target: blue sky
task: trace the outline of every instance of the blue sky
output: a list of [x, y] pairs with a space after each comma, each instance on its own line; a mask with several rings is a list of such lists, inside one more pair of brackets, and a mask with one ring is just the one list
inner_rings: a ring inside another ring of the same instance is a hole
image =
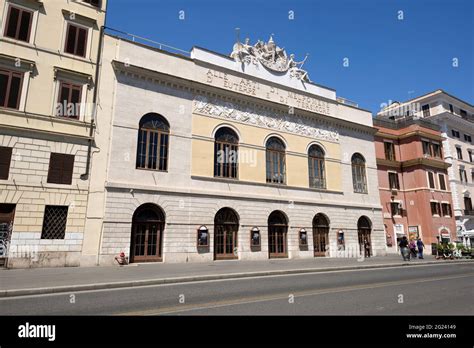
[[[220, 53], [229, 54], [236, 37], [235, 28], [239, 26], [242, 40], [248, 36], [253, 44], [258, 39], [267, 40], [272, 32], [276, 43], [301, 61], [306, 53], [311, 54], [304, 66], [313, 82], [335, 89], [338, 95], [357, 102], [359, 106], [375, 112], [380, 109], [380, 104], [396, 100], [402, 101], [440, 88], [474, 105], [474, 0], [466, 0], [247, 0], [109, 0], [107, 26], [118, 29], [189, 51], [194, 46], [200, 46]], [[349, 59], [349, 67], [343, 67], [344, 57]], [[289, 20], [289, 11], [293, 11], [295, 19]], [[178, 13], [184, 11], [185, 19], [181, 20]], [[403, 11], [403, 20], [399, 20], [399, 11]], [[458, 67], [453, 67], [453, 59], [457, 59]]]

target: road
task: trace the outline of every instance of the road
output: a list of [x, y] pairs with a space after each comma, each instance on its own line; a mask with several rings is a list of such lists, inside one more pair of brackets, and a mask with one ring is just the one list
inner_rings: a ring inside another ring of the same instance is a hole
[[211, 281], [128, 288], [6, 298], [0, 299], [0, 315], [451, 315], [474, 315], [474, 268], [472, 264], [447, 264], [445, 265], [424, 265], [409, 267], [331, 272]]

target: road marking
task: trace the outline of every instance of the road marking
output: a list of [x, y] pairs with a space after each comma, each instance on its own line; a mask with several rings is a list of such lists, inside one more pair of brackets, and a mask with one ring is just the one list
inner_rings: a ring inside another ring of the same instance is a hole
[[[216, 301], [200, 304], [181, 305], [177, 306], [167, 307], [160, 309], [156, 309], [118, 313], [113, 315], [124, 316], [129, 316], [138, 315], [142, 316], [171, 314], [175, 313], [231, 306], [279, 300], [288, 300], [288, 292], [265, 297], [257, 296], [240, 298], [240, 299]], [[311, 291], [292, 292], [295, 298], [313, 296], [334, 293], [363, 290], [391, 286], [395, 286], [421, 283], [447, 280], [465, 278], [474, 276], [474, 273], [470, 273], [462, 276], [450, 276], [435, 278], [426, 278], [414, 280], [398, 281], [367, 284], [345, 287], [340, 287]]]
[[[408, 267], [406, 265], [398, 266], [393, 266], [387, 265], [387, 267], [368, 268], [343, 270], [317, 271], [311, 272], [303, 270], [299, 273], [284, 274], [264, 275], [239, 277], [218, 279], [202, 280], [178, 282], [158, 284], [142, 285], [128, 286], [113, 288], [96, 289], [86, 290], [75, 290], [60, 292], [31, 295], [10, 296], [6, 297], [0, 297], [0, 302], [5, 301], [18, 299], [42, 297], [61, 296], [68, 296], [72, 293], [79, 294], [102, 292], [107, 292], [127, 290], [133, 290], [146, 288], [178, 286], [192, 286], [196, 284], [201, 284], [219, 282], [239, 281], [257, 279], [265, 279], [283, 277], [301, 276], [310, 275], [314, 276], [337, 273], [362, 272], [367, 271], [374, 271], [390, 269], [404, 269], [408, 271], [413, 270], [419, 267], [432, 267], [455, 266], [459, 268], [468, 264], [463, 264], [457, 263], [449, 264], [416, 264], [415, 267]], [[238, 275], [240, 273], [234, 273], [234, 275]], [[76, 284], [79, 285], [88, 285], [86, 284]], [[271, 270], [276, 272], [280, 270]], [[284, 270], [288, 272], [292, 270]]]

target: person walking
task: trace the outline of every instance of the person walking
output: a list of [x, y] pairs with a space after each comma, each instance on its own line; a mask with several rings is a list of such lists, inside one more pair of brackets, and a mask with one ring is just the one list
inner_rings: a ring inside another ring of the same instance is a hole
[[409, 244], [410, 254], [410, 258], [412, 258], [416, 259], [417, 257], [417, 249], [416, 244], [414, 240], [415, 239], [412, 239]]
[[419, 259], [424, 259], [423, 254], [423, 249], [425, 248], [424, 244], [421, 239], [422, 238], [418, 238], [417, 242], [416, 245], [417, 243], [418, 253]]
[[364, 242], [365, 257], [369, 258], [370, 256], [370, 244], [367, 238], [368, 237], [365, 237]]
[[408, 249], [408, 241], [406, 236], [403, 236], [401, 241], [399, 243], [400, 251], [404, 261], [408, 261], [409, 260]]

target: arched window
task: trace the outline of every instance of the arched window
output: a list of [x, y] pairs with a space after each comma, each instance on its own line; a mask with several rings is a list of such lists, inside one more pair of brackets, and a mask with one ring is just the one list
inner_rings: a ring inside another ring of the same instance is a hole
[[367, 185], [366, 176], [365, 161], [364, 157], [358, 153], [355, 153], [352, 157], [351, 161], [352, 167], [352, 175], [354, 192], [359, 193], [367, 193]]
[[239, 140], [237, 134], [230, 128], [225, 127], [218, 130], [215, 135], [214, 167], [214, 177], [233, 178], [237, 178], [238, 174], [238, 142]]
[[139, 124], [139, 128], [137, 154], [136, 168], [157, 170], [162, 171], [166, 171], [168, 167], [167, 164], [169, 140], [169, 131], [170, 127], [166, 119], [159, 115], [154, 113], [149, 113], [142, 117]]
[[285, 153], [285, 145], [279, 138], [275, 137], [271, 137], [266, 144], [266, 179], [267, 183], [286, 184], [286, 176]]
[[309, 178], [309, 183], [310, 187], [322, 189], [326, 188], [325, 172], [324, 155], [325, 155], [323, 150], [320, 146], [316, 145], [312, 145], [308, 151], [308, 156]]

